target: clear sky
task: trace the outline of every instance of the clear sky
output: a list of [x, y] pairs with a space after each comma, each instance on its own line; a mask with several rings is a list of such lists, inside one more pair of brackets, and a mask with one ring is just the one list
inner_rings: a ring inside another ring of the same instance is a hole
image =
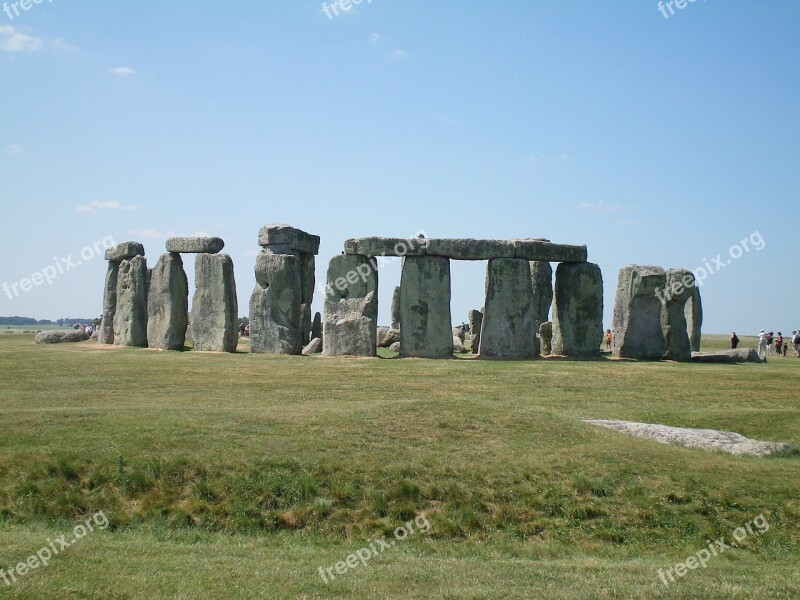
[[[764, 327], [785, 332], [800, 327], [800, 209], [800, 3], [787, 1], [698, 0], [679, 9], [650, 0], [497, 2], [376, 0], [325, 12], [319, 0], [253, 2], [101, 2], [32, 0], [0, 14], [0, 283], [14, 284], [57, 263], [66, 271], [20, 295], [0, 292], [0, 314], [52, 318], [100, 315], [106, 263], [90, 247], [106, 238], [143, 241], [150, 266], [154, 265], [168, 235], [203, 232], [222, 237], [235, 264], [240, 314], [247, 314], [259, 228], [267, 223], [288, 223], [322, 237], [316, 272], [319, 281], [346, 238], [372, 235], [487, 238], [544, 237], [560, 243], [584, 243], [604, 273], [606, 325], [610, 325], [618, 269], [630, 263], [713, 270], [702, 285], [706, 332], [753, 333]], [[453, 321], [458, 323], [483, 302], [485, 263], [453, 263]], [[392, 287], [399, 283], [399, 262], [381, 270], [380, 321], [387, 324]], [[185, 260], [192, 286], [193, 259]]]

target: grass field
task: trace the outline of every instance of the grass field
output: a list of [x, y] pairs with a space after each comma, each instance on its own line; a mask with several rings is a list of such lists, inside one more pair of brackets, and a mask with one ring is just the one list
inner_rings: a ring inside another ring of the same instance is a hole
[[[774, 358], [764, 365], [705, 365], [601, 360], [497, 362], [465, 358], [443, 361], [383, 358], [361, 359], [183, 353], [102, 347], [92, 343], [35, 347], [30, 334], [0, 332], [0, 569], [10, 569], [99, 510], [110, 523], [7, 587], [0, 578], [0, 596], [11, 598], [351, 598], [798, 598], [800, 589], [800, 458], [782, 456], [756, 459], [662, 445], [583, 424], [583, 418], [611, 418], [732, 430], [757, 439], [800, 443], [800, 359]], [[667, 586], [657, 574], [682, 561], [762, 514], [770, 526]], [[317, 568], [334, 566], [381, 536], [397, 544], [325, 584]], [[395, 541], [394, 529], [423, 515], [430, 529]], [[726, 346], [725, 337], [707, 337], [703, 349]]]

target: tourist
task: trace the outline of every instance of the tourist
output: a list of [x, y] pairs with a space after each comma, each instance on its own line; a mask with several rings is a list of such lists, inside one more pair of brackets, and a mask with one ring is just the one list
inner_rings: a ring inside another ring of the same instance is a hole
[[240, 336], [244, 336], [245, 332], [245, 325], [242, 321], [242, 323], [240, 323], [239, 330]]
[[611, 347], [613, 336], [611, 329], [607, 329], [605, 335], [606, 349], [611, 351]]
[[739, 339], [735, 331], [731, 333], [730, 341], [731, 345], [731, 349], [736, 349], [740, 340]]
[[765, 340], [766, 342], [766, 351], [767, 353], [771, 352], [773, 342], [774, 338], [774, 333], [770, 331], [771, 332], [767, 332]]
[[776, 339], [775, 337], [775, 343], [776, 353], [779, 357], [780, 356], [782, 351], [783, 341], [782, 332], [778, 332]]
[[785, 357], [787, 356], [788, 344], [785, 342], [784, 341], [783, 348], [783, 357]]
[[760, 357], [765, 363], [767, 359], [767, 335], [764, 329], [762, 329], [759, 334], [758, 347], [758, 351], [759, 359]]
[[800, 357], [800, 331], [793, 331], [792, 345], [795, 357]]

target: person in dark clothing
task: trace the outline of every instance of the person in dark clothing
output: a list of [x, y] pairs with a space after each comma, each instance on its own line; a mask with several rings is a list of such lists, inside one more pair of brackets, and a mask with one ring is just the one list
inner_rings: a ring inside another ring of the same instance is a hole
[[735, 332], [732, 332], [732, 334], [730, 338], [731, 345], [731, 349], [736, 349], [739, 342], [740, 341], [738, 337]]

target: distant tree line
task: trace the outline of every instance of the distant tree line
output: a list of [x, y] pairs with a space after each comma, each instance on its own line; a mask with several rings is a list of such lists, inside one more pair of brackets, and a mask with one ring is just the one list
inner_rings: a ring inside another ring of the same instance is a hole
[[76, 323], [87, 324], [94, 323], [99, 324], [100, 319], [84, 318], [62, 318], [55, 321], [46, 319], [38, 320], [33, 318], [14, 316], [12, 317], [0, 317], [0, 325], [5, 326], [17, 326], [40, 325], [53, 325], [54, 323], [60, 326], [70, 326]]

